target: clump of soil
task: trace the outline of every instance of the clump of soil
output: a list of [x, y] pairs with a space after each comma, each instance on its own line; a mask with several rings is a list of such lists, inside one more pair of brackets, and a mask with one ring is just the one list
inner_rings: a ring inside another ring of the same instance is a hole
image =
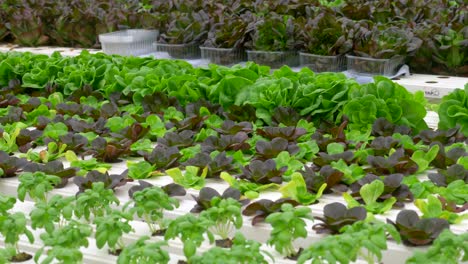
[[166, 232], [167, 229], [159, 229], [152, 233], [152, 236], [164, 236]]
[[118, 249], [114, 251], [113, 251], [109, 249], [108, 252], [110, 255], [119, 256], [123, 250], [124, 249]]
[[286, 259], [293, 260], [293, 261], [297, 261], [297, 260], [301, 254], [303, 250], [303, 248], [300, 248], [297, 253], [291, 256], [286, 257]]
[[32, 259], [32, 255], [29, 254], [24, 252], [21, 252], [16, 255], [12, 257], [10, 261], [13, 262], [24, 262], [29, 260]]
[[233, 244], [233, 241], [231, 239], [227, 238], [228, 239], [220, 239], [215, 241], [217, 247], [226, 248], [231, 248]]

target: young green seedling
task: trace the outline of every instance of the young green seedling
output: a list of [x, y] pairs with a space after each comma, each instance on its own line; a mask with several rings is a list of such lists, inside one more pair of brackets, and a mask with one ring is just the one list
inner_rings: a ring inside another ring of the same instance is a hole
[[119, 204], [119, 201], [112, 190], [105, 187], [103, 182], [96, 182], [92, 184], [92, 188], [85, 190], [85, 192], [78, 195], [76, 199], [75, 214], [78, 218], [84, 217], [89, 223], [91, 216], [97, 217], [100, 216], [104, 216], [109, 209], [111, 204]]
[[18, 126], [15, 130], [10, 133], [4, 132], [3, 133], [1, 138], [0, 139], [0, 150], [10, 154], [15, 152], [18, 151], [18, 146], [16, 143], [16, 139], [20, 132], [20, 128]]
[[65, 154], [65, 158], [70, 162], [70, 166], [79, 168], [80, 170], [77, 174], [77, 175], [82, 176], [86, 175], [89, 171], [95, 170], [101, 172], [99, 173], [104, 173], [109, 170], [112, 166], [110, 164], [102, 162], [98, 162], [96, 158], [92, 158], [85, 160], [80, 160], [73, 151], [67, 151]]
[[54, 229], [52, 233], [44, 233], [40, 235], [41, 239], [45, 245], [37, 251], [34, 257], [36, 264], [43, 253], [44, 253], [45, 247], [51, 247], [46, 251], [47, 257], [40, 263], [51, 263], [55, 259], [62, 263], [79, 263], [82, 261], [83, 255], [79, 249], [81, 247], [89, 247], [88, 237], [92, 234], [92, 228], [90, 225], [73, 220], [71, 220], [67, 225], [61, 228]]
[[8, 216], [9, 212], [7, 211], [13, 208], [15, 203], [16, 203], [16, 198], [11, 196], [5, 196], [0, 194], [0, 217], [3, 216]]
[[122, 251], [118, 258], [117, 263], [120, 264], [164, 264], [168, 263], [170, 259], [169, 255], [166, 251], [160, 248], [168, 243], [161, 241], [148, 243], [144, 242], [150, 238], [146, 236], [144, 236], [139, 238], [136, 242], [126, 246]]
[[428, 169], [429, 165], [436, 157], [439, 151], [439, 145], [435, 144], [437, 145], [434, 145], [426, 152], [422, 150], [416, 150], [411, 157], [412, 160], [417, 163], [418, 167], [417, 173], [419, 173], [423, 172]]
[[451, 212], [443, 209], [442, 204], [440, 200], [434, 196], [431, 195], [427, 197], [427, 201], [421, 199], [417, 199], [414, 203], [420, 210], [423, 213], [422, 218], [439, 218], [446, 219], [449, 223], [453, 224], [457, 224], [464, 220], [464, 219], [468, 219], [468, 214], [458, 214], [454, 212]]
[[218, 247], [213, 247], [207, 251], [205, 251], [202, 255], [198, 255], [191, 258], [190, 262], [194, 264], [221, 264], [225, 263], [248, 264], [252, 263], [265, 264], [269, 263], [267, 262], [264, 255], [271, 257], [271, 261], [274, 261], [273, 257], [266, 251], [260, 249], [261, 244], [257, 242], [252, 240], [248, 240], [239, 232], [237, 232], [233, 240], [233, 244], [231, 248], [227, 249]]
[[227, 182], [230, 186], [238, 190], [249, 199], [254, 199], [258, 197], [260, 192], [264, 190], [277, 188], [281, 185], [275, 183], [263, 184], [259, 184], [251, 182], [247, 180], [242, 179], [238, 179], [226, 172], [221, 172], [220, 177], [222, 179]]
[[214, 223], [205, 218], [198, 218], [189, 212], [188, 214], [178, 217], [169, 224], [165, 234], [165, 240], [172, 239], [179, 237], [184, 244], [183, 249], [184, 254], [189, 262], [191, 257], [195, 255], [198, 247], [205, 241], [205, 233], [212, 244], [214, 242], [214, 238], [213, 234], [209, 231], [209, 227]]
[[165, 171], [172, 179], [173, 177], [174, 182], [183, 186], [186, 188], [192, 188], [198, 190], [205, 186], [205, 178], [208, 171], [208, 167], [205, 167], [202, 171], [200, 175], [198, 175], [199, 171], [199, 167], [191, 166], [186, 166], [184, 175], [179, 168], [172, 168]]
[[[370, 183], [366, 184], [362, 186], [359, 192], [365, 203], [364, 207], [368, 212], [377, 214], [381, 214], [386, 212], [391, 209], [393, 205], [396, 201], [396, 197], [392, 197], [382, 202], [377, 201], [384, 191], [384, 183], [379, 180], [375, 180]], [[363, 206], [359, 202], [354, 199], [349, 193], [343, 193], [343, 196], [347, 203], [349, 208], [357, 207], [358, 206]]]
[[387, 236], [390, 235], [397, 243], [401, 243], [401, 239], [396, 229], [391, 225], [378, 222], [367, 223], [367, 222], [360, 221], [345, 227], [342, 234], [324, 237], [307, 248], [302, 252], [298, 259], [298, 263], [302, 264], [309, 260], [312, 263], [346, 263], [355, 262], [359, 256], [369, 263], [375, 263], [375, 257], [379, 262], [382, 258], [382, 251], [387, 249]]
[[16, 252], [14, 247], [10, 246], [9, 246], [5, 248], [0, 248], [0, 263], [7, 263], [15, 256], [15, 252]]
[[[162, 231], [166, 229], [167, 225], [166, 220], [163, 215], [164, 210], [173, 210], [179, 206], [179, 201], [175, 198], [169, 196], [161, 187], [153, 186], [134, 193], [133, 196], [134, 206], [130, 210], [130, 212], [135, 213], [140, 217], [144, 219], [153, 235], [158, 233], [158, 230]], [[158, 227], [157, 229], [156, 224]]]
[[221, 197], [214, 197], [211, 201], [211, 207], [201, 212], [200, 218], [205, 218], [214, 223], [214, 224], [210, 229], [214, 235], [218, 235], [224, 240], [228, 240], [230, 234], [232, 234], [234, 230], [242, 227], [243, 220], [241, 212], [241, 203], [234, 199], [230, 198], [226, 199], [222, 199]]
[[273, 245], [277, 251], [287, 257], [292, 257], [297, 254], [297, 252], [293, 245], [293, 241], [298, 238], [303, 237], [303, 238], [307, 237], [307, 231], [304, 219], [314, 220], [311, 214], [311, 209], [308, 207], [293, 207], [290, 203], [286, 203], [281, 206], [282, 212], [277, 212], [269, 215], [265, 220], [266, 222], [271, 224], [273, 229], [267, 242], [269, 245]]
[[34, 162], [43, 163], [47, 163], [47, 162], [55, 160], [64, 156], [67, 145], [65, 144], [60, 144], [60, 148], [55, 142], [52, 142], [48, 143], [47, 149], [43, 150], [39, 152], [35, 152], [30, 149], [26, 154], [20, 156]]
[[13, 257], [11, 257], [10, 261], [25, 261], [31, 258], [32, 256], [26, 253], [20, 252], [18, 243], [20, 239], [20, 236], [25, 235], [28, 239], [30, 243], [34, 243], [34, 237], [30, 230], [27, 229], [27, 222], [24, 213], [21, 212], [11, 213], [12, 214], [4, 215], [0, 216], [0, 233], [3, 235], [5, 244], [8, 247], [12, 246], [15, 250], [15, 253]]
[[59, 195], [54, 195], [47, 201], [39, 201], [35, 204], [35, 208], [31, 211], [30, 215], [31, 221], [31, 227], [34, 229], [41, 228], [45, 228], [46, 232], [51, 233], [55, 228], [55, 224], [57, 224], [59, 228], [63, 227], [66, 223], [72, 219], [73, 214], [75, 197], [63, 197]]
[[129, 233], [133, 230], [130, 222], [133, 218], [131, 212], [126, 212], [115, 210], [113, 210], [105, 216], [97, 217], [94, 222], [96, 225], [96, 244], [99, 249], [103, 248], [107, 244], [109, 247], [109, 253], [114, 255], [118, 255], [120, 251], [124, 248], [124, 244], [121, 236], [125, 233]]
[[296, 172], [291, 175], [291, 180], [286, 184], [282, 186], [279, 190], [282, 194], [284, 198], [291, 198], [296, 201], [304, 205], [308, 205], [314, 203], [322, 196], [323, 192], [327, 186], [327, 183], [322, 184], [316, 194], [310, 193], [307, 188], [304, 178], [301, 173]]
[[61, 178], [57, 176], [53, 175], [49, 175], [39, 171], [33, 172], [35, 173], [29, 172], [22, 173], [19, 177], [20, 184], [19, 184], [17, 192], [18, 194], [18, 198], [20, 201], [24, 201], [26, 194], [29, 194], [30, 198], [37, 202], [40, 201], [46, 201], [48, 192], [54, 189], [54, 187], [61, 182]]
[[408, 259], [406, 263], [411, 264], [440, 263], [460, 263], [468, 261], [468, 233], [459, 234], [455, 234], [448, 229], [445, 229], [438, 237], [428, 249], [423, 251], [415, 251], [413, 256]]

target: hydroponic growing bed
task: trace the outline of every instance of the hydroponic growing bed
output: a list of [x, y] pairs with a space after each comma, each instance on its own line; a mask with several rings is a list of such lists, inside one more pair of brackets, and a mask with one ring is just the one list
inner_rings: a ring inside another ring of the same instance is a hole
[[[468, 207], [467, 86], [444, 97], [438, 105], [429, 105], [421, 92], [411, 93], [401, 86], [383, 77], [375, 77], [375, 82], [361, 85], [339, 73], [316, 74], [305, 68], [296, 73], [286, 66], [270, 74], [270, 68], [251, 63], [245, 66], [196, 68], [184, 61], [114, 56], [84, 52], [75, 57], [36, 55], [29, 53], [0, 53], [0, 123], [3, 136], [0, 140], [0, 232], [4, 248], [0, 250], [0, 262], [6, 262], [19, 252], [28, 252], [40, 263], [58, 262], [67, 263], [176, 263], [180, 260], [192, 263], [293, 263], [297, 261], [284, 257], [297, 255], [299, 263], [373, 263], [459, 263], [468, 259], [468, 223], [465, 211]], [[430, 130], [425, 119], [429, 108], [437, 112], [439, 130]], [[122, 251], [119, 256], [108, 254]]]

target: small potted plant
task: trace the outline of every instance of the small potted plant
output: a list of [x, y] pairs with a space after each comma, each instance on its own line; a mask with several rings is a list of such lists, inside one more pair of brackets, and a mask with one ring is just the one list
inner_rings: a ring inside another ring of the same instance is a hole
[[199, 44], [206, 38], [208, 30], [208, 25], [209, 17], [202, 9], [201, 11], [189, 13], [184, 12], [174, 11], [169, 15], [169, 24], [165, 32], [160, 35], [158, 40], [156, 43], [156, 49], [160, 52], [167, 52], [172, 58], [181, 59], [196, 59], [200, 57], [200, 53]]
[[224, 65], [231, 65], [246, 60], [245, 52], [242, 47], [248, 33], [248, 27], [249, 23], [252, 19], [252, 14], [248, 12], [241, 15], [229, 14], [221, 13], [212, 23], [206, 40], [200, 48], [203, 59], [206, 59], [213, 63]]
[[390, 26], [385, 28], [381, 28], [372, 25], [368, 28], [356, 24], [353, 29], [360, 28], [354, 32], [353, 55], [346, 55], [347, 59], [347, 66], [348, 70], [351, 74], [372, 76], [373, 75], [394, 76], [405, 61], [405, 57], [410, 53], [414, 51], [420, 46], [421, 42], [419, 39], [415, 38], [412, 32], [395, 26]]
[[293, 66], [297, 66], [299, 61], [296, 49], [295, 33], [294, 18], [291, 16], [285, 15], [281, 15], [274, 13], [269, 13], [268, 16], [260, 17], [253, 22], [252, 23], [253, 30], [251, 34], [252, 40], [246, 43], [248, 60], [259, 64], [263, 64], [271, 67], [272, 68], [279, 68], [284, 65]]
[[318, 14], [314, 17], [307, 18], [307, 20], [298, 20], [299, 38], [303, 44], [303, 48], [304, 52], [299, 52], [300, 65], [307, 67], [316, 72], [338, 72], [346, 70], [346, 59], [344, 54], [352, 48], [352, 40], [347, 38], [342, 25], [342, 21], [346, 18], [337, 19], [332, 10], [327, 8], [322, 8]]

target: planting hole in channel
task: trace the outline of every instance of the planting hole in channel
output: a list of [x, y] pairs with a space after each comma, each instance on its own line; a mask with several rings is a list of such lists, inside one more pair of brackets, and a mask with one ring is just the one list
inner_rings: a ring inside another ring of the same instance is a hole
[[451, 77], [447, 76], [437, 76], [437, 78], [443, 79], [447, 79]]
[[439, 83], [436, 81], [427, 81], [424, 83]]

